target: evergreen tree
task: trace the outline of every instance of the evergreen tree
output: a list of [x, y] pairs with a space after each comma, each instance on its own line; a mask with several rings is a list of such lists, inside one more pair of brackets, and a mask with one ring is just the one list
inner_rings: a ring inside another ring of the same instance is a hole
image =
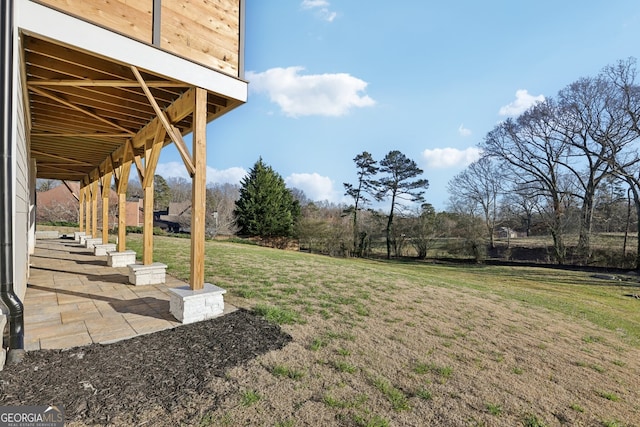
[[352, 215], [353, 233], [353, 245], [352, 254], [355, 256], [362, 256], [363, 246], [366, 237], [366, 233], [360, 231], [358, 225], [358, 213], [369, 201], [365, 196], [366, 193], [371, 193], [374, 189], [374, 182], [372, 178], [377, 172], [378, 168], [375, 161], [370, 153], [364, 151], [353, 159], [356, 164], [358, 180], [357, 184], [344, 183], [345, 190], [345, 194], [354, 199], [354, 205], [345, 211]]
[[274, 237], [291, 237], [294, 232], [294, 226], [300, 215], [300, 205], [294, 198], [290, 190], [285, 187], [284, 179], [260, 158], [241, 182], [240, 196], [236, 203], [235, 216], [237, 225], [240, 229], [241, 234], [251, 236]]
[[399, 151], [393, 150], [388, 153], [380, 163], [379, 171], [385, 175], [374, 184], [377, 188], [376, 199], [381, 201], [389, 197], [391, 201], [390, 211], [387, 220], [386, 231], [387, 258], [391, 257], [391, 234], [394, 217], [394, 213], [404, 207], [401, 202], [406, 201], [413, 203], [418, 203], [424, 201], [423, 195], [429, 184], [426, 179], [416, 178], [424, 172], [418, 167], [415, 161], [411, 160]]
[[164, 210], [168, 209], [169, 204], [171, 200], [171, 189], [166, 180], [160, 175], [155, 174], [154, 177], [154, 211], [160, 210]]

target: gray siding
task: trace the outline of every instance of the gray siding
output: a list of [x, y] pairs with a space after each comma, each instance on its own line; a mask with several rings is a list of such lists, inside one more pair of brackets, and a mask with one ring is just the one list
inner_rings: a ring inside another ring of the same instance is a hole
[[16, 67], [16, 79], [18, 84], [14, 86], [14, 109], [15, 113], [14, 120], [15, 131], [14, 162], [14, 177], [15, 187], [14, 210], [15, 214], [14, 219], [14, 287], [16, 295], [23, 301], [25, 295], [28, 276], [29, 254], [29, 238], [28, 234], [30, 223], [30, 171], [29, 152], [27, 144], [22, 84], [19, 67]]

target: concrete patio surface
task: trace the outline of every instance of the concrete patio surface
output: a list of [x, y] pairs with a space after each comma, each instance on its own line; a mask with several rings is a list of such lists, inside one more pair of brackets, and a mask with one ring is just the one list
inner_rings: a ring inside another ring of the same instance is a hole
[[[140, 286], [130, 285], [128, 279], [129, 267], [116, 268], [107, 266], [107, 256], [95, 256], [93, 252], [71, 239], [37, 240], [35, 252], [31, 258], [30, 276], [24, 302], [25, 350], [52, 349], [63, 349], [95, 343], [106, 343], [179, 326], [180, 324], [169, 312], [169, 288], [184, 286], [183, 282], [167, 275], [165, 284]], [[234, 310], [230, 306], [225, 308], [225, 313]]]

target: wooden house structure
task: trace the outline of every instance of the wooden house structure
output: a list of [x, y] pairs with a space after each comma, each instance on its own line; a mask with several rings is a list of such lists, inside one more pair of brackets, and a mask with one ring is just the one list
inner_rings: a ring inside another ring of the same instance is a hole
[[[11, 336], [10, 348], [20, 349], [21, 335], [20, 312], [28, 278], [29, 246], [34, 238], [35, 179], [40, 178], [80, 182], [80, 230], [97, 236], [98, 198], [108, 205], [108, 190], [115, 182], [119, 200], [120, 218], [124, 221], [125, 194], [130, 171], [137, 170], [145, 195], [145, 228], [143, 264], [152, 263], [153, 177], [162, 147], [174, 143], [193, 181], [190, 286], [192, 290], [202, 289], [204, 282], [204, 245], [207, 124], [247, 101], [247, 89], [243, 67], [244, 0], [2, 0], [2, 129], [3, 133], [1, 183], [3, 189], [1, 259], [2, 302], [8, 307]], [[124, 250], [126, 229], [121, 226], [117, 250]], [[182, 138], [192, 132], [191, 148]]]

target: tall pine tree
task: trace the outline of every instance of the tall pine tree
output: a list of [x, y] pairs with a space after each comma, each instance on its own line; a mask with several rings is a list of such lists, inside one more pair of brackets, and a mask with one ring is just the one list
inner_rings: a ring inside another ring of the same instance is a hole
[[416, 162], [408, 158], [398, 150], [392, 150], [380, 162], [379, 172], [385, 175], [375, 183], [377, 189], [376, 198], [379, 202], [390, 197], [390, 209], [387, 221], [386, 234], [387, 258], [391, 258], [391, 250], [392, 228], [395, 212], [400, 210], [404, 207], [402, 202], [418, 203], [424, 201], [423, 195], [429, 184], [427, 180], [418, 178], [424, 171], [417, 166]]
[[285, 187], [284, 179], [260, 158], [241, 182], [240, 196], [236, 203], [235, 216], [237, 225], [240, 229], [241, 234], [249, 236], [274, 237], [292, 237], [294, 232], [294, 226], [300, 215], [300, 205], [294, 198], [290, 190]]

